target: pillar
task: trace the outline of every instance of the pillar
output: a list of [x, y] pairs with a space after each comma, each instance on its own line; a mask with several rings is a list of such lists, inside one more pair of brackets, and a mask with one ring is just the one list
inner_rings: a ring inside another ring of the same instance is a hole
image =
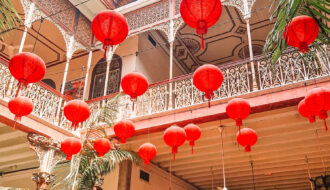
[[87, 67], [85, 79], [85, 82], [83, 92], [83, 100], [86, 100], [86, 95], [87, 85], [89, 77], [90, 68], [92, 59], [92, 50], [90, 50], [89, 53]]

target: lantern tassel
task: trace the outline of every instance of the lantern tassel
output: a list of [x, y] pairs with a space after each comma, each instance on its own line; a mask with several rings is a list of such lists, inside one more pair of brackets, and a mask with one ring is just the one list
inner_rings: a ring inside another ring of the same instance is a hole
[[236, 121], [236, 126], [242, 126], [242, 119], [241, 118], [237, 118]]
[[145, 160], [144, 162], [146, 167], [146, 171], [148, 171], [148, 166], [150, 163], [150, 161], [149, 160]]
[[178, 151], [178, 148], [175, 146], [172, 147], [173, 160], [175, 160], [175, 155]]
[[13, 126], [12, 129], [13, 130], [15, 130], [17, 122], [21, 121], [21, 116], [17, 115], [15, 115], [14, 121], [15, 121]]
[[251, 147], [249, 145], [245, 147], [245, 152], [250, 152], [251, 151]]
[[202, 32], [201, 37], [201, 46], [204, 51], [204, 36], [203, 38], [204, 34]]
[[315, 121], [315, 116], [312, 115], [308, 117], [310, 123], [314, 123]]
[[301, 42], [299, 46], [299, 51], [302, 53], [306, 53], [310, 50], [309, 49], [307, 42]]
[[328, 131], [327, 122], [326, 124], [326, 119], [324, 119], [324, 125], [325, 131]]
[[67, 155], [66, 160], [71, 160], [72, 159], [72, 155]]
[[189, 143], [192, 148], [192, 154], [194, 154], [194, 149], [193, 149], [195, 144], [194, 141], [190, 141]]
[[120, 142], [122, 143], [126, 143], [126, 139], [124, 138], [120, 138]]

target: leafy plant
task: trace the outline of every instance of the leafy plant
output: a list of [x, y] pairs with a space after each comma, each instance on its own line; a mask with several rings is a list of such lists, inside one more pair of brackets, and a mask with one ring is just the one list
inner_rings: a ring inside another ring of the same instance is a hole
[[54, 184], [51, 189], [71, 189], [76, 186], [81, 190], [92, 189], [97, 186], [98, 182], [102, 180], [102, 177], [114, 170], [117, 165], [121, 162], [126, 160], [130, 160], [136, 163], [140, 160], [135, 153], [129, 151], [116, 149], [115, 150], [111, 150], [101, 158], [99, 158], [93, 149], [92, 143], [89, 137], [91, 133], [96, 133], [100, 132], [106, 137], [108, 136], [105, 129], [107, 127], [112, 127], [115, 119], [117, 115], [118, 101], [118, 96], [107, 102], [103, 108], [99, 110], [95, 113], [96, 117], [93, 117], [88, 120], [86, 124], [86, 129], [87, 131], [85, 135], [82, 139], [83, 148], [77, 156], [74, 156], [72, 162], [63, 162], [56, 165], [55, 172], [56, 180]]
[[[330, 2], [327, 0], [273, 0], [272, 7], [277, 6], [271, 16], [271, 20], [275, 18], [277, 19], [275, 24], [273, 28], [268, 35], [266, 42], [264, 46], [264, 53], [269, 53], [272, 63], [276, 63], [280, 56], [287, 46], [284, 38], [283, 40], [283, 33], [286, 27], [291, 20], [295, 17], [299, 15], [307, 15], [313, 17], [317, 23], [320, 29], [319, 34], [313, 45], [316, 49], [324, 52], [320, 45], [323, 44], [329, 45], [329, 36], [330, 30], [327, 23], [330, 21], [329, 12], [330, 14]], [[305, 56], [301, 56], [304, 58]], [[310, 52], [315, 53], [316, 52]]]
[[4, 37], [2, 35], [2, 34], [7, 31], [15, 28], [21, 24], [22, 24], [22, 21], [15, 8], [10, 0], [0, 0], [0, 38]]

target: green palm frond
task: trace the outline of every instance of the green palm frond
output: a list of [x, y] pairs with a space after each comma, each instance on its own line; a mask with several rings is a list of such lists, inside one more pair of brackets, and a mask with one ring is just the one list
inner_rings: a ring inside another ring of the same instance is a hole
[[284, 38], [283, 40], [283, 33], [288, 23], [295, 17], [299, 15], [307, 15], [313, 17], [316, 22], [318, 23], [320, 30], [319, 34], [313, 45], [318, 44], [329, 44], [329, 37], [330, 31], [327, 22], [329, 22], [330, 3], [326, 0], [273, 0], [273, 6], [277, 5], [270, 19], [277, 18], [276, 22], [273, 28], [268, 35], [266, 42], [264, 46], [264, 53], [270, 53], [272, 63], [276, 63], [280, 56], [287, 46]]
[[10, 0], [0, 0], [0, 38], [2, 38], [2, 34], [6, 31], [11, 30], [22, 24], [22, 21], [15, 8]]

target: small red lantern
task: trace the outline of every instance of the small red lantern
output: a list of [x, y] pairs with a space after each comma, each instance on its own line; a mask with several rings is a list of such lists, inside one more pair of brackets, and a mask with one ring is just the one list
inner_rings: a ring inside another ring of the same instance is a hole
[[14, 121], [15, 119], [14, 127], [13, 125], [13, 130], [15, 129], [16, 125], [16, 121], [20, 121], [22, 116], [26, 116], [30, 114], [33, 110], [33, 105], [32, 101], [28, 98], [23, 96], [17, 96], [9, 101], [8, 106], [9, 109], [11, 113], [13, 113], [15, 116]]
[[17, 54], [13, 57], [10, 60], [9, 65], [9, 69], [11, 73], [16, 80], [18, 80], [18, 89], [16, 93], [16, 97], [17, 96], [20, 90], [21, 86], [25, 86], [26, 87], [28, 83], [34, 83], [39, 81], [44, 77], [46, 68], [44, 61], [37, 55], [33, 53], [26, 52], [22, 52]]
[[165, 142], [168, 146], [172, 147], [173, 160], [175, 160], [175, 155], [178, 151], [178, 147], [184, 144], [184, 143], [186, 139], [186, 134], [184, 129], [175, 125], [170, 127], [165, 130], [163, 138]]
[[201, 40], [202, 48], [203, 50], [204, 48], [204, 42], [203, 37], [207, 32], [208, 28], [209, 28], [215, 24], [219, 19], [221, 15], [222, 10], [221, 1], [219, 0], [182, 0], [180, 7], [180, 10], [181, 16], [185, 23], [189, 26], [196, 29], [197, 34], [202, 36], [201, 37], [202, 41]]
[[149, 165], [151, 160], [156, 156], [157, 152], [156, 146], [150, 143], [145, 143], [143, 144], [139, 147], [138, 152], [139, 156], [143, 159], [146, 166], [146, 170], [148, 170], [148, 165]]
[[116, 136], [120, 138], [120, 142], [122, 143], [126, 143], [126, 139], [131, 137], [133, 136], [135, 131], [135, 127], [133, 122], [129, 120], [122, 120], [118, 122], [114, 125], [114, 131], [116, 135]]
[[237, 141], [241, 146], [245, 147], [245, 152], [250, 152], [251, 150], [251, 146], [255, 145], [258, 139], [257, 133], [252, 129], [248, 128], [244, 128], [237, 132], [236, 137]]
[[323, 87], [319, 87], [313, 89], [308, 92], [305, 98], [305, 102], [308, 108], [309, 108], [314, 112], [312, 113], [317, 113], [317, 114], [321, 120], [324, 120], [324, 126], [326, 131], [328, 130], [326, 122], [327, 117], [328, 119], [327, 111], [329, 110], [330, 98], [330, 90], [327, 88]]
[[306, 105], [305, 100], [304, 98], [303, 101], [302, 99], [298, 105], [298, 112], [304, 117], [308, 118], [310, 123], [314, 123], [315, 121], [315, 116], [317, 115], [317, 111], [316, 113], [313, 113], [313, 109], [310, 108]]
[[64, 107], [64, 114], [67, 119], [72, 122], [72, 127], [75, 131], [78, 128], [79, 124], [80, 123], [81, 123], [88, 119], [89, 115], [90, 115], [90, 111], [89, 107], [87, 103], [81, 100], [70, 100]]
[[319, 29], [318, 25], [314, 19], [312, 17], [303, 15], [302, 16], [298, 16], [292, 19], [292, 20], [286, 28], [284, 32], [283, 33], [283, 38], [286, 39], [287, 44], [291, 46], [299, 48], [299, 52], [305, 53], [309, 51], [308, 45], [314, 42], [314, 41], [318, 35]]
[[93, 145], [94, 149], [98, 154], [99, 157], [103, 157], [105, 153], [106, 154], [111, 148], [111, 145], [109, 140], [105, 138], [100, 138], [96, 140], [95, 140]]
[[209, 102], [209, 108], [210, 106], [210, 101], [213, 97], [213, 91], [216, 91], [221, 85], [223, 81], [223, 75], [219, 68], [213, 65], [207, 64], [205, 64], [197, 69], [194, 73], [193, 78], [193, 84], [194, 84], [196, 88], [205, 93], [206, 100], [207, 98]]
[[227, 105], [226, 108], [226, 114], [232, 119], [236, 120], [236, 126], [240, 127], [241, 125], [242, 127], [242, 120], [246, 118], [247, 118], [251, 111], [251, 109], [250, 105], [245, 99], [239, 98], [235, 98], [231, 100], [230, 100]]
[[184, 127], [184, 128], [186, 135], [186, 140], [189, 141], [190, 146], [192, 146], [192, 155], [193, 153], [193, 148], [195, 144], [195, 141], [199, 139], [201, 135], [201, 129], [196, 125], [192, 123], [189, 124]]
[[94, 35], [97, 39], [103, 43], [103, 48], [105, 51], [105, 56], [108, 49], [110, 45], [111, 46], [119, 44], [126, 39], [129, 30], [127, 21], [125, 17], [120, 13], [116, 11], [112, 10], [104, 10], [96, 15], [92, 22], [92, 31]]
[[69, 160], [73, 159], [72, 158], [72, 155], [79, 153], [82, 147], [80, 140], [74, 137], [67, 137], [61, 144], [61, 149], [63, 153], [67, 155], [66, 159]]
[[123, 77], [121, 81], [121, 86], [125, 94], [127, 94], [132, 98], [130, 99], [134, 102], [136, 101], [138, 96], [140, 96], [144, 94], [148, 88], [148, 82], [146, 78], [143, 74], [136, 72], [130, 72]]

